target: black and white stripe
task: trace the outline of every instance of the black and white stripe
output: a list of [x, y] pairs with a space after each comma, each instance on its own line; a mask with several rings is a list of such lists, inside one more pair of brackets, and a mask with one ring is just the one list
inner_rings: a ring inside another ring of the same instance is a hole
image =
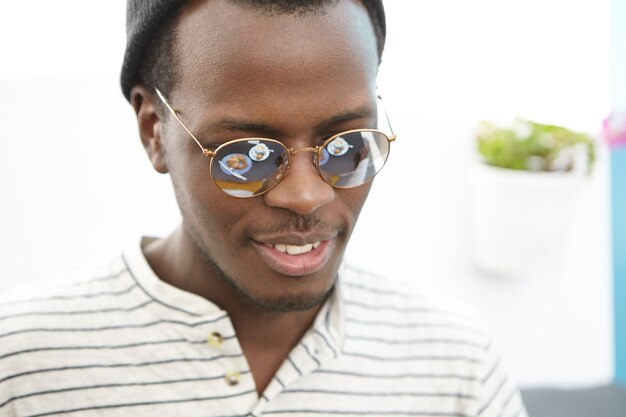
[[[260, 417], [266, 415], [311, 416], [525, 417], [525, 410], [516, 389], [505, 373], [490, 337], [478, 320], [453, 306], [416, 294], [410, 287], [351, 269], [342, 270], [339, 290], [322, 309], [316, 323], [291, 352], [264, 393], [258, 396], [253, 378], [227, 314], [209, 302], [167, 286], [153, 274], [137, 248], [85, 279], [28, 292], [7, 292], [0, 296], [0, 415], [9, 417], [80, 416], [132, 417], [194, 415], [205, 417]], [[217, 331], [223, 338], [218, 346], [207, 342], [207, 337]], [[225, 377], [234, 371], [238, 376], [238, 384], [228, 384]]]

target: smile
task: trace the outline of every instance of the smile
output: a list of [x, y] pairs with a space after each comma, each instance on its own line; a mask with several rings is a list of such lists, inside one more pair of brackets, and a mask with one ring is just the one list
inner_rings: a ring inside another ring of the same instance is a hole
[[314, 249], [318, 248], [322, 244], [321, 240], [316, 242], [312, 243], [299, 246], [299, 245], [284, 244], [280, 243], [269, 246], [271, 246], [278, 251], [284, 253], [291, 255], [297, 255], [304, 254], [310, 252]]
[[293, 276], [303, 276], [312, 274], [320, 270], [325, 267], [333, 255], [335, 246], [335, 238], [324, 240], [317, 240], [313, 242], [301, 244], [283, 243], [279, 241], [271, 242], [263, 242], [253, 241], [255, 248], [264, 262], [269, 268], [282, 275]]

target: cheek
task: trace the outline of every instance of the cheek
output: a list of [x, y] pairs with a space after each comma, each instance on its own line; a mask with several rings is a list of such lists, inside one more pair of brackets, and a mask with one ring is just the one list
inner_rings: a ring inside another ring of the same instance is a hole
[[[206, 197], [207, 192], [209, 189], [204, 182], [204, 170], [201, 163], [205, 162], [198, 158], [179, 152], [175, 152], [168, 151], [165, 155], [170, 176], [179, 205], [183, 211], [196, 205], [198, 201], [203, 201]], [[208, 175], [208, 165], [206, 169]]]
[[166, 153], [167, 163], [178, 204], [184, 221], [188, 224], [195, 226], [196, 230], [205, 230], [209, 233], [218, 232], [221, 225], [227, 224], [233, 210], [225, 207], [223, 194], [214, 184], [210, 175], [210, 160], [198, 152], [197, 155], [192, 149], [185, 152], [175, 151]]
[[216, 258], [220, 257], [239, 256], [242, 247], [245, 243], [245, 215], [252, 201], [242, 201], [229, 196], [217, 188], [210, 177], [210, 160], [202, 155], [192, 155], [188, 153], [184, 155], [175, 155], [176, 159], [172, 158], [173, 165], [170, 174], [176, 197], [184, 223], [191, 229], [196, 238], [201, 240], [204, 247]]
[[242, 247], [240, 231], [242, 227], [239, 220], [241, 216], [236, 205], [224, 200], [230, 197], [215, 188], [209, 178], [209, 183], [199, 175], [188, 174], [178, 177], [172, 176], [176, 197], [184, 224], [191, 235], [201, 246], [206, 255], [215, 260], [227, 260], [235, 258], [240, 258]]
[[210, 159], [203, 156], [201, 150], [193, 143], [189, 142], [193, 140], [188, 137], [182, 137], [171, 135], [165, 144], [165, 159], [176, 194], [179, 204], [184, 203], [187, 205], [192, 202], [205, 200], [212, 191], [212, 182], [210, 174]]
[[342, 222], [345, 227], [342, 234], [344, 239], [349, 239], [355, 227], [362, 208], [366, 200], [371, 187], [371, 182], [362, 186], [355, 188], [338, 190], [338, 197], [337, 202], [341, 204], [341, 206], [335, 206], [333, 214], [329, 215], [337, 220], [339, 214], [342, 218]]
[[366, 200], [370, 190], [373, 183], [372, 181], [368, 183], [363, 185], [356, 188], [344, 190], [346, 193], [344, 200], [345, 204], [349, 207], [350, 211], [355, 214], [355, 221], [358, 217], [360, 212]]

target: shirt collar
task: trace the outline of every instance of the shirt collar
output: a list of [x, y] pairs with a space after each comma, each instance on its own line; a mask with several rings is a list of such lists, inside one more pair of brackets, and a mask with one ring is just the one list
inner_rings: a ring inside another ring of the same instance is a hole
[[154, 273], [147, 261], [143, 252], [143, 248], [156, 239], [143, 237], [138, 246], [136, 242], [128, 246], [123, 252], [123, 258], [130, 273], [138, 285], [147, 296], [153, 299], [156, 305], [167, 308], [169, 313], [176, 314], [176, 312], [189, 318], [198, 317], [209, 317], [226, 314], [217, 305], [198, 295], [182, 290], [163, 281]]

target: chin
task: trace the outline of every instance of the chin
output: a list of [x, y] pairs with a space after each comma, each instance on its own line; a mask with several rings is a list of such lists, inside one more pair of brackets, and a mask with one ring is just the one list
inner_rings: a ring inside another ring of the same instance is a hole
[[321, 305], [328, 299], [334, 288], [334, 283], [329, 288], [321, 292], [314, 293], [310, 292], [297, 294], [263, 295], [252, 294], [238, 287], [239, 292], [253, 305], [263, 310], [275, 312], [285, 312], [304, 311], [312, 309]]

